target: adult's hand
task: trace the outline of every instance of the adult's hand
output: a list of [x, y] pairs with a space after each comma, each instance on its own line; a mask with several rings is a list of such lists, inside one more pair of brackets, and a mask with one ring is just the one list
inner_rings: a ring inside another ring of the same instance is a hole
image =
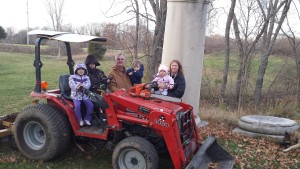
[[158, 86], [158, 88], [162, 89], [166, 89], [166, 85], [163, 83], [159, 83]]

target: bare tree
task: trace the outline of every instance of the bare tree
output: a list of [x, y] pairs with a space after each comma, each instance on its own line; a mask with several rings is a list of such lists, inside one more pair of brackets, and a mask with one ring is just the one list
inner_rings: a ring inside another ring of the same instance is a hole
[[[117, 24], [111, 23], [105, 23], [101, 24], [103, 25], [103, 30], [100, 32], [102, 32], [102, 36], [106, 37], [110, 39], [115, 42], [119, 42], [118, 31], [119, 27], [118, 29], [119, 26]], [[120, 44], [118, 43], [115, 45], [119, 46]]]
[[[258, 42], [266, 25], [263, 25], [263, 22], [259, 18], [260, 14], [257, 11], [258, 7], [255, 3], [255, 0], [238, 0], [238, 9], [235, 13], [233, 17], [233, 24], [234, 32], [238, 49], [238, 53], [239, 67], [238, 72], [235, 89], [236, 93], [236, 97], [238, 104], [238, 110], [240, 110], [243, 101], [243, 97], [246, 92], [246, 88], [249, 74], [248, 73], [249, 69], [248, 69]], [[238, 14], [239, 18], [236, 18]], [[251, 19], [255, 18], [255, 20]]]
[[224, 64], [223, 79], [221, 89], [221, 100], [222, 102], [225, 98], [225, 94], [227, 82], [228, 75], [229, 69], [229, 65], [230, 47], [230, 29], [234, 14], [235, 4], [236, 4], [236, 0], [231, 0], [231, 6], [229, 10], [229, 13], [227, 19], [225, 31], [225, 49]]
[[7, 43], [16, 43], [15, 36], [14, 36], [16, 33], [16, 29], [13, 27], [8, 27], [7, 26], [6, 31], [7, 36], [4, 42]]
[[76, 32], [80, 34], [95, 35], [97, 33], [101, 33], [101, 36], [103, 36], [103, 30], [106, 24], [106, 23], [90, 23], [84, 26], [81, 26], [76, 28]]
[[143, 2], [142, 0], [145, 11], [145, 20], [146, 24], [145, 24], [146, 26], [146, 30], [144, 34], [145, 35], [146, 43], [146, 48], [147, 50], [146, 55], [149, 56], [150, 54], [150, 45], [149, 41], [150, 37], [153, 37], [148, 34], [150, 34], [149, 31], [149, 19], [148, 19], [150, 16], [148, 12], [147, 4], [147, 0], [143, 0]]
[[297, 85], [296, 89], [297, 107], [297, 111], [299, 114], [300, 110], [300, 53], [299, 49], [300, 45], [300, 41], [299, 38], [297, 38], [293, 29], [290, 25], [288, 18], [287, 20], [287, 25], [288, 29], [289, 30], [285, 31], [282, 29], [281, 29], [284, 34], [288, 39], [290, 45], [292, 49], [292, 52], [295, 57], [295, 61], [297, 76]]
[[122, 44], [121, 44], [123, 48], [127, 49], [128, 52], [131, 57], [131, 60], [136, 59], [137, 57], [135, 54], [135, 52], [137, 52], [138, 47], [134, 45], [139, 42], [136, 39], [136, 27], [132, 25], [124, 24], [121, 29], [117, 30], [119, 31], [119, 37]]
[[153, 39], [152, 48], [150, 55], [147, 59], [148, 78], [150, 78], [151, 79], [154, 74], [155, 76], [155, 73], [158, 67], [161, 62], [162, 55], [163, 41], [165, 31], [165, 27], [167, 10], [167, 1], [165, 0], [160, 0], [153, 1], [155, 0], [149, 0], [150, 3], [153, 11], [156, 17], [154, 35]]
[[[238, 0], [238, 10], [235, 10], [235, 15], [233, 19], [233, 23], [236, 40], [238, 45], [239, 67], [236, 84], [236, 94], [239, 107], [239, 110], [243, 101], [243, 96], [248, 93], [247, 89], [249, 74], [249, 70], [251, 61], [255, 55], [259, 44], [267, 45], [261, 48], [264, 52], [263, 56], [269, 56], [276, 39], [278, 33], [278, 29], [274, 30], [275, 23], [279, 29], [280, 28], [285, 17], [289, 6], [290, 2], [289, 0], [281, 0], [283, 1], [275, 0], [266, 1], [254, 0]], [[259, 74], [257, 79], [262, 80], [259, 82], [263, 82], [263, 78], [265, 69], [260, 69], [264, 66], [267, 67], [267, 63], [262, 59], [260, 66]], [[259, 92], [259, 99], [261, 90], [258, 90], [260, 85], [256, 85], [254, 93], [254, 97], [257, 104], [257, 95]], [[274, 18], [280, 18], [278, 21]], [[279, 11], [282, 11], [280, 16]]]
[[138, 47], [139, 33], [139, 29], [140, 17], [140, 13], [138, 0], [134, 0], [135, 4], [132, 4], [133, 8], [135, 12], [136, 18], [136, 26], [135, 24], [136, 28], [135, 38], [134, 51], [134, 58], [137, 59], [138, 57]]
[[52, 29], [56, 31], [61, 31], [62, 27], [63, 20], [63, 16], [62, 14], [64, 6], [64, 0], [45, 0], [44, 2], [47, 12], [49, 15], [50, 16]]
[[[242, 93], [245, 88], [246, 87], [242, 84], [245, 84], [246, 78], [246, 72], [247, 70], [245, 66], [247, 65], [246, 60], [247, 60], [251, 57], [250, 55], [246, 55], [245, 50], [245, 45], [242, 40], [240, 36], [240, 31], [238, 25], [238, 21], [235, 15], [234, 14], [233, 20], [233, 24], [235, 32], [235, 37], [237, 41], [239, 52], [238, 51], [239, 61], [239, 69], [237, 77], [236, 86], [236, 96], [238, 103], [238, 112], [240, 111], [242, 100], [243, 102], [243, 95]], [[245, 42], [246, 44], [246, 41]]]
[[[138, 48], [139, 42], [138, 44], [139, 39], [139, 35], [140, 21], [140, 14], [141, 16], [139, 2], [138, 0], [130, 0], [130, 6], [127, 6], [123, 9], [129, 8], [127, 9], [132, 9], [127, 12], [133, 12], [135, 16], [134, 18], [135, 20], [135, 31], [131, 33], [134, 33], [132, 45], [129, 45], [133, 47], [129, 47], [128, 48], [128, 44], [127, 47], [128, 49], [132, 48], [133, 50], [133, 56], [136, 60], [138, 57]], [[123, 33], [127, 34], [126, 32]]]
[[[134, 37], [135, 40], [132, 45], [126, 44], [126, 48], [129, 49], [135, 48], [134, 52], [135, 57], [137, 57], [139, 41], [141, 36], [139, 36], [141, 24], [141, 18], [144, 18], [146, 20], [147, 36], [147, 41], [152, 38], [148, 37], [149, 27], [149, 21], [154, 22], [155, 24], [155, 28], [154, 32], [153, 37], [152, 47], [149, 46], [147, 47], [150, 52], [145, 54], [147, 56], [147, 68], [148, 72], [147, 73], [148, 77], [152, 78], [155, 73], [158, 66], [161, 61], [162, 53], [163, 41], [165, 24], [167, 7], [167, 0], [143, 0], [142, 3], [145, 9], [143, 13], [141, 11], [140, 5], [138, 0], [126, 0], [117, 3], [120, 3], [130, 2], [130, 5], [125, 5], [123, 9], [118, 13], [114, 15], [107, 17], [113, 17], [121, 14], [125, 12], [125, 11], [134, 13], [135, 15], [134, 17], [127, 20], [127, 21], [131, 20], [135, 18], [136, 20], [136, 29]], [[147, 8], [149, 3], [155, 16], [150, 15]], [[128, 34], [121, 30], [121, 31], [123, 35]], [[113, 4], [116, 3], [114, 0], [111, 6], [112, 9]], [[129, 50], [130, 54], [132, 52]]]
[[[44, 3], [48, 14], [49, 14], [51, 22], [52, 29], [56, 31], [61, 31], [62, 29], [63, 18], [62, 14], [64, 6], [64, 0], [45, 0]], [[60, 58], [61, 52], [60, 44], [58, 41], [58, 58]]]
[[[269, 1], [269, 5], [266, 14], [262, 7], [259, 0], [257, 0], [257, 1], [261, 8], [264, 17], [264, 21], [269, 23], [268, 28], [269, 29], [264, 31], [264, 36], [262, 49], [263, 49], [258, 73], [256, 81], [256, 84], [254, 92], [254, 97], [256, 106], [259, 106], [261, 100], [261, 96], [263, 83], [265, 72], [267, 68], [268, 63], [268, 59], [270, 55], [277, 37], [282, 25], [284, 20], [286, 19], [292, 0], [282, 0], [280, 4], [279, 5], [279, 0]], [[282, 4], [283, 8], [280, 15], [279, 13], [278, 15], [280, 9]]]

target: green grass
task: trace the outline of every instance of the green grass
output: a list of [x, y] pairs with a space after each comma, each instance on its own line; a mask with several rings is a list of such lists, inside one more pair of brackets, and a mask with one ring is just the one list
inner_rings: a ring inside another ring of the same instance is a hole
[[[34, 55], [30, 54], [19, 54], [0, 52], [0, 75], [1, 79], [0, 88], [0, 101], [2, 106], [0, 108], [0, 116], [14, 112], [20, 111], [24, 106], [30, 104], [31, 100], [29, 96], [33, 90], [35, 86], [35, 69], [33, 65]], [[41, 70], [42, 74], [41, 76], [43, 81], [47, 81], [49, 85], [49, 89], [53, 89], [58, 88], [58, 79], [59, 75], [69, 73], [68, 67], [66, 64], [66, 58], [60, 59], [55, 59], [48, 57], [42, 57], [42, 61], [43, 65]], [[101, 61], [101, 69], [108, 73], [114, 61], [109, 60], [105, 61]], [[84, 61], [84, 57], [83, 60], [73, 60], [76, 62], [80, 62]]]
[[[1, 83], [0, 94], [1, 92], [1, 102], [3, 106], [0, 107], [0, 115], [8, 114], [14, 112], [18, 111], [27, 104], [29, 104], [31, 100], [29, 96], [32, 90], [33, 91], [35, 83], [35, 69], [33, 65], [34, 56], [29, 54], [19, 54], [5, 53], [1, 52], [0, 55], [1, 62], [0, 67], [0, 75], [3, 80]], [[44, 73], [41, 77], [45, 80], [49, 79], [50, 81], [55, 83], [49, 83], [52, 88], [55, 84], [57, 87], [57, 79], [55, 82], [55, 76], [52, 74], [60, 74], [64, 72], [64, 70], [62, 67], [63, 61], [57, 61], [53, 62], [53, 60], [49, 59], [43, 59], [43, 67], [52, 67], [52, 73]], [[48, 68], [44, 68], [46, 69], [41, 71], [49, 71]]]
[[2, 80], [0, 89], [0, 93], [1, 97], [0, 98], [1, 104], [0, 111], [0, 115], [8, 114], [19, 110], [21, 107], [30, 102], [28, 97], [34, 86], [34, 72], [34, 67], [32, 66], [33, 60], [33, 56], [25, 54], [18, 54], [6, 53], [0, 52], [0, 57], [1, 61], [0, 66], [0, 76]]
[[[0, 88], [0, 101], [2, 106], [0, 108], [0, 116], [21, 110], [23, 107], [31, 102], [29, 95], [33, 91], [35, 83], [35, 68], [33, 67], [34, 55], [30, 54], [21, 54], [0, 52], [0, 75], [1, 79]], [[203, 74], [201, 92], [202, 97], [206, 97], [209, 98], [209, 95], [217, 96], [222, 82], [223, 63], [224, 61], [223, 56], [219, 54], [205, 56], [204, 61]], [[42, 80], [49, 82], [49, 88], [52, 89], [58, 88], [58, 77], [62, 74], [68, 73], [68, 68], [66, 64], [66, 58], [62, 56], [62, 59], [56, 59], [56, 57], [42, 56], [43, 67], [42, 68]], [[264, 83], [264, 91], [268, 90], [270, 85], [283, 66], [285, 61], [283, 58], [271, 56], [269, 60], [268, 68], [266, 72]], [[285, 88], [290, 91], [292, 85], [295, 83], [290, 80], [294, 80], [297, 78], [293, 78], [295, 74], [293, 69], [291, 68], [293, 65], [292, 61], [288, 61], [287, 67], [281, 77], [292, 79], [281, 79], [273, 84], [273, 89], [281, 92], [285, 91]], [[230, 69], [227, 88], [227, 93], [233, 92], [234, 90], [236, 75], [238, 67], [238, 59], [233, 55], [230, 59]], [[256, 76], [258, 70], [259, 58], [254, 58], [251, 64], [251, 71], [249, 77], [249, 94], [253, 93], [253, 89], [255, 85]], [[104, 58], [100, 67], [106, 74], [108, 74], [113, 64], [113, 60], [110, 58]], [[75, 62], [84, 61], [84, 56], [74, 59]], [[128, 59], [127, 67], [131, 66]], [[284, 76], [284, 73], [288, 74], [290, 76]]]
[[[215, 54], [213, 55], [206, 55], [204, 59], [204, 68], [205, 68], [212, 72], [219, 72], [218, 74], [222, 75], [222, 73], [224, 66], [224, 56], [219, 54]], [[268, 66], [266, 70], [265, 77], [267, 78], [266, 81], [271, 80], [273, 80], [274, 76], [275, 75], [280, 71], [282, 67], [285, 63], [285, 59], [284, 59], [280, 57], [270, 56], [270, 58], [268, 62]], [[250, 68], [249, 66], [250, 72], [250, 76], [252, 76], [256, 77], [257, 75], [258, 70], [260, 62], [260, 57], [254, 57], [251, 61]], [[239, 68], [239, 62], [236, 55], [232, 55], [234, 56], [231, 56], [229, 61], [230, 63], [229, 74], [233, 74], [235, 75]], [[287, 65], [289, 65], [293, 66], [294, 62], [292, 60], [288, 60]]]
[[[282, 57], [274, 56], [269, 56], [268, 66], [265, 73], [264, 78], [262, 94], [265, 95], [269, 92], [274, 93], [287, 93], [287, 91], [290, 93], [295, 93], [296, 87], [296, 78], [297, 78], [294, 60], [288, 59], [286, 63], [286, 58]], [[201, 93], [202, 97], [206, 97], [208, 98], [212, 96], [217, 97], [219, 96], [223, 77], [224, 63], [224, 56], [221, 54], [208, 54], [210, 55], [205, 55], [204, 60], [203, 67]], [[226, 93], [231, 94], [235, 94], [235, 88], [238, 70], [239, 70], [239, 62], [237, 57], [234, 53], [230, 58], [230, 62]], [[250, 97], [253, 96], [257, 76], [260, 63], [260, 56], [256, 56], [251, 60], [248, 73], [247, 93]]]

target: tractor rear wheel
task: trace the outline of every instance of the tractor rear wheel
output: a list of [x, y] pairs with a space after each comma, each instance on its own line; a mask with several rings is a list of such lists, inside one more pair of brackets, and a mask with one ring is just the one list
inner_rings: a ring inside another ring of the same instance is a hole
[[159, 161], [157, 152], [154, 146], [147, 140], [141, 137], [135, 136], [131, 137], [126, 138], [119, 143], [114, 150], [112, 160], [112, 164], [114, 169], [157, 169], [158, 167]]
[[18, 115], [15, 121], [15, 131], [14, 135], [17, 146], [20, 151], [27, 157], [34, 160], [50, 160], [55, 157], [64, 152], [68, 146], [70, 141], [70, 126], [66, 117], [63, 113], [51, 106], [46, 104], [39, 104], [27, 107]]

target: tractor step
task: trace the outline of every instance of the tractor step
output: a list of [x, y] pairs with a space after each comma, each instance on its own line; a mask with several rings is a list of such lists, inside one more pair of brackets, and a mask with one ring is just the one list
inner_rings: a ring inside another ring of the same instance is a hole
[[105, 130], [103, 130], [103, 128], [91, 126], [90, 127], [88, 126], [84, 127], [82, 127], [77, 131], [82, 132], [96, 134], [103, 134]]

